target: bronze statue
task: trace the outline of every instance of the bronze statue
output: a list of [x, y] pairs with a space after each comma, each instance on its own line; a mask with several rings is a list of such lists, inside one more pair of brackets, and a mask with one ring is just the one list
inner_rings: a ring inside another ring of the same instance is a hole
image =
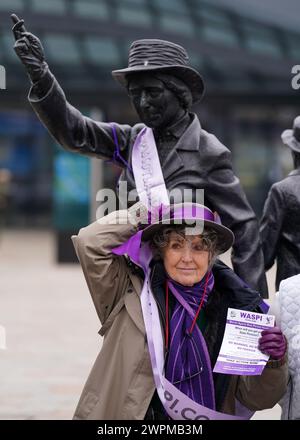
[[190, 111], [192, 104], [199, 101], [203, 95], [204, 89], [203, 81], [199, 73], [189, 65], [189, 60], [186, 50], [182, 47], [169, 41], [155, 40], [139, 40], [132, 43], [129, 53], [129, 64], [126, 69], [112, 71], [113, 77], [127, 89], [131, 100], [142, 122], [133, 126], [103, 123], [85, 117], [67, 101], [64, 92], [51, 72], [46, 62], [42, 45], [37, 37], [26, 31], [23, 21], [13, 14], [13, 32], [16, 40], [15, 51], [27, 70], [31, 83], [29, 101], [40, 119], [58, 143], [67, 150], [103, 159], [114, 159], [123, 169], [119, 182], [127, 182], [128, 192], [136, 187], [132, 170], [132, 150], [137, 136], [145, 126], [152, 127], [166, 188], [170, 191], [175, 188], [183, 191], [186, 187], [193, 190], [204, 189], [205, 205], [218, 212], [224, 225], [228, 226], [235, 234], [232, 260], [235, 271], [250, 286], [257, 289], [263, 297], [268, 297], [262, 252], [259, 239], [257, 220], [248, 202], [238, 179], [233, 173], [230, 152], [216, 137], [203, 129], [196, 114]]
[[300, 116], [295, 118], [292, 129], [285, 130], [282, 134], [282, 142], [291, 149], [295, 169], [284, 179], [272, 185], [265, 203], [260, 230], [266, 270], [271, 268], [275, 260], [277, 261], [276, 289], [279, 289], [279, 285], [281, 281], [292, 276], [300, 273]]

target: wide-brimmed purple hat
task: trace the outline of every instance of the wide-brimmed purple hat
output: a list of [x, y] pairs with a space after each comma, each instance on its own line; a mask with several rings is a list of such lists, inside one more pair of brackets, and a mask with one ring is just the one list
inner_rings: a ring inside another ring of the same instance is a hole
[[140, 72], [153, 71], [159, 71], [174, 75], [183, 81], [190, 89], [194, 103], [198, 101], [202, 98], [204, 91], [204, 83], [199, 73], [189, 65], [189, 58], [185, 49], [180, 45], [167, 41], [156, 39], [143, 39], [132, 42], [129, 51], [128, 67], [123, 69], [112, 71], [112, 77], [127, 88], [128, 84], [128, 75]]
[[294, 151], [298, 153], [300, 153], [300, 116], [297, 116], [294, 120], [293, 125], [293, 129], [288, 129], [283, 132], [281, 136], [283, 143]]
[[234, 243], [234, 236], [233, 232], [222, 224], [219, 216], [203, 205], [190, 202], [188, 203], [180, 203], [169, 206], [161, 205], [152, 215], [151, 223], [143, 229], [142, 236], [142, 241], [147, 241], [164, 226], [169, 225], [176, 225], [181, 224], [187, 227], [191, 227], [199, 225], [203, 226], [203, 230], [208, 227], [217, 233], [218, 240], [218, 244], [217, 246], [220, 253], [226, 252]]

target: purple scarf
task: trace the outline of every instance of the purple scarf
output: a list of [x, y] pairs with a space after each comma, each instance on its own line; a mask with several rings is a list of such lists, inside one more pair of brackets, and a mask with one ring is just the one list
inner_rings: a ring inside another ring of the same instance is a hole
[[[195, 315], [198, 309], [204, 290], [207, 273], [200, 282], [190, 287], [182, 285], [170, 279], [168, 282], [169, 289], [175, 297], [175, 305], [170, 322], [170, 340], [169, 353], [166, 368], [166, 378], [181, 391], [196, 402], [209, 408], [215, 409], [215, 404], [214, 389], [210, 359], [205, 341], [197, 324], [194, 326], [191, 336], [189, 333]], [[205, 305], [209, 294], [212, 290], [214, 285], [214, 278], [212, 272], [209, 272], [205, 296], [202, 309]], [[180, 297], [180, 302], [176, 297]]]

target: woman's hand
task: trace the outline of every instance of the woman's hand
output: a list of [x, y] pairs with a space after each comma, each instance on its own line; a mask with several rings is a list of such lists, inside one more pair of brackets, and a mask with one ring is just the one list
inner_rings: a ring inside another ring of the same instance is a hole
[[148, 211], [146, 206], [140, 201], [131, 206], [128, 210], [129, 218], [130, 223], [139, 227], [141, 227], [147, 225], [148, 219]]
[[286, 352], [287, 348], [287, 342], [285, 337], [281, 331], [279, 327], [275, 326], [275, 327], [262, 331], [261, 336], [258, 347], [261, 352], [270, 356], [274, 360], [278, 360], [283, 358]]

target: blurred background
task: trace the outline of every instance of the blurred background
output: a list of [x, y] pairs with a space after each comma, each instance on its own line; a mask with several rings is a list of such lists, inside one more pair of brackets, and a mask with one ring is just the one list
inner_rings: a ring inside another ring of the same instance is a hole
[[[134, 124], [137, 120], [126, 93], [111, 77], [111, 70], [126, 67], [129, 46], [133, 40], [141, 38], [162, 38], [181, 44], [188, 50], [192, 65], [202, 73], [206, 87], [206, 96], [195, 110], [199, 115], [203, 128], [212, 132], [232, 151], [234, 168], [256, 213], [260, 218], [267, 193], [272, 183], [283, 178], [292, 168], [290, 152], [282, 146], [280, 135], [284, 129], [291, 128], [294, 117], [300, 113], [299, 92], [291, 87], [292, 67], [300, 63], [300, 34], [299, 27], [300, 5], [298, 0], [209, 0], [0, 0], [0, 64], [6, 68], [6, 90], [0, 90], [0, 325], [6, 329], [6, 350], [0, 348], [0, 418], [70, 418], [87, 374], [101, 344], [97, 331], [99, 327], [81, 272], [71, 245], [70, 236], [94, 217], [96, 190], [102, 187], [114, 188], [120, 170], [112, 165], [65, 152], [54, 143], [31, 109], [27, 99], [29, 81], [13, 49], [10, 15], [12, 11], [25, 20], [26, 29], [40, 37], [51, 69], [62, 86], [70, 102], [87, 115], [100, 120]], [[268, 275], [271, 294], [274, 290], [273, 268]], [[278, 408], [270, 417], [279, 417]]]

